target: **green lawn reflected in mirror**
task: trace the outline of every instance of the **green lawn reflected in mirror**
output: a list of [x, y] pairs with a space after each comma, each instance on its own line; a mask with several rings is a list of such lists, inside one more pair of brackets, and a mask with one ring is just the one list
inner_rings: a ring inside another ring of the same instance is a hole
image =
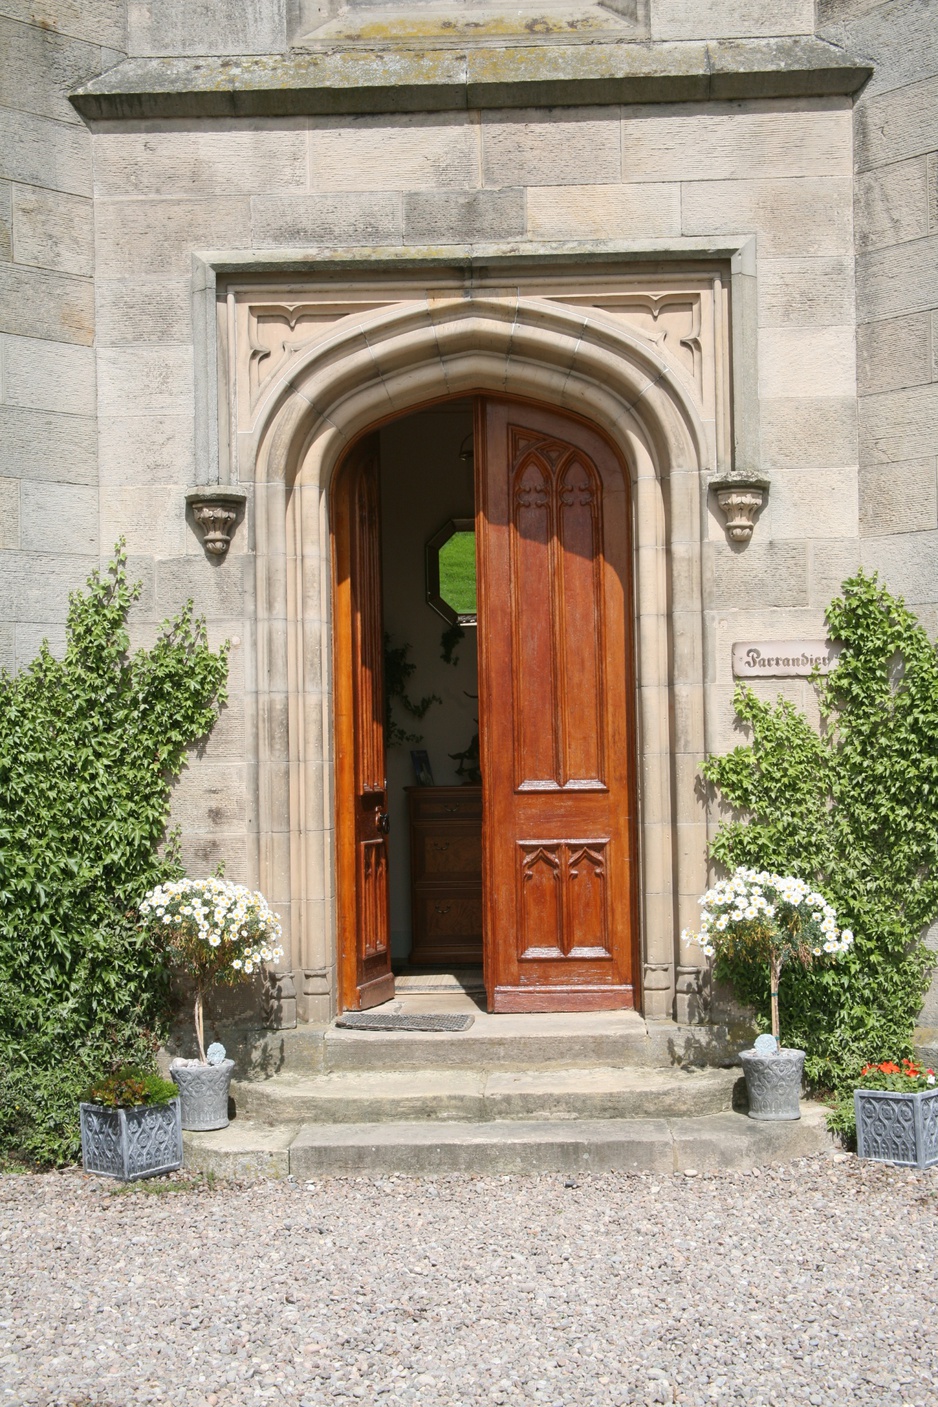
[[451, 624], [475, 625], [477, 621], [475, 535], [473, 519], [452, 519], [427, 543], [427, 599], [429, 604]]
[[460, 531], [455, 533], [439, 551], [440, 596], [458, 615], [467, 614], [475, 615], [477, 610], [476, 591], [475, 533]]

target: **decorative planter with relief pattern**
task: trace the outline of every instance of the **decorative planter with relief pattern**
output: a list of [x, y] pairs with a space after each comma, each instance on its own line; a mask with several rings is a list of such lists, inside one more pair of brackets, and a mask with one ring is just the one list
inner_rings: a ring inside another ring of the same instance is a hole
[[171, 1063], [170, 1076], [179, 1089], [182, 1108], [182, 1128], [188, 1131], [210, 1131], [228, 1126], [228, 1098], [234, 1063], [231, 1059], [221, 1059], [218, 1063], [204, 1064], [197, 1060], [177, 1060]]
[[182, 1167], [183, 1153], [179, 1097], [165, 1103], [124, 1107], [114, 1107], [85, 1102], [80, 1103], [80, 1124], [84, 1171], [130, 1181], [174, 1171]]
[[911, 1092], [863, 1089], [857, 1089], [854, 1093], [858, 1154], [862, 1158], [924, 1169], [938, 1164], [938, 1088]]
[[805, 1052], [797, 1049], [783, 1048], [764, 1054], [755, 1049], [740, 1051], [740, 1058], [745, 1076], [749, 1108], [749, 1117], [757, 1120], [774, 1121], [796, 1120], [800, 1118], [800, 1098]]

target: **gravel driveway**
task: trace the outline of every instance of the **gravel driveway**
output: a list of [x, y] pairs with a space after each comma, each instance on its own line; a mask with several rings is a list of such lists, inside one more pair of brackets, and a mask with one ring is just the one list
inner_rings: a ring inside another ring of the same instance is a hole
[[562, 1177], [332, 1179], [313, 1183], [206, 1184], [169, 1178], [130, 1189], [79, 1174], [0, 1177], [0, 1404], [205, 1407], [263, 1403], [494, 1404], [744, 1404], [749, 1407], [938, 1405], [938, 1172], [922, 1174], [818, 1157], [754, 1175], [583, 1175], [573, 1187]]

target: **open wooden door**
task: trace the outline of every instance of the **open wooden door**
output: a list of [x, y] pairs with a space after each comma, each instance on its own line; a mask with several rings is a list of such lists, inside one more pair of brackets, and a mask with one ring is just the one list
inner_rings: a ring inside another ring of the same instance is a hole
[[625, 472], [606, 440], [583, 422], [538, 407], [483, 397], [477, 406], [477, 548], [479, 572], [480, 700], [485, 908], [485, 972], [489, 1009], [497, 1012], [606, 1009], [635, 1006], [632, 687], [629, 491]]
[[336, 808], [338, 901], [339, 1009], [365, 1009], [394, 997], [394, 978], [391, 970], [387, 838], [388, 815], [384, 733], [383, 628], [380, 532], [379, 443], [375, 434], [356, 444], [339, 470], [334, 497], [335, 551], [335, 620]]

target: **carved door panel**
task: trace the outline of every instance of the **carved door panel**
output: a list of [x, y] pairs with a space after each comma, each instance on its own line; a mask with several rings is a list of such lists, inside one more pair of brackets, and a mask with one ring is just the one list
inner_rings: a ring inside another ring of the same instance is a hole
[[342, 1009], [364, 1009], [392, 998], [394, 991], [390, 949], [387, 824], [388, 816], [384, 724], [383, 651], [378, 437], [370, 436], [355, 447], [341, 469], [335, 497], [336, 584], [336, 657], [347, 665], [336, 669], [336, 758], [339, 952], [341, 956], [340, 1003]]
[[633, 1006], [634, 956], [632, 668], [628, 483], [616, 456], [602, 436], [577, 420], [535, 407], [484, 399], [477, 410], [480, 711], [482, 757], [486, 980], [490, 1009], [497, 1011], [582, 1010]]

